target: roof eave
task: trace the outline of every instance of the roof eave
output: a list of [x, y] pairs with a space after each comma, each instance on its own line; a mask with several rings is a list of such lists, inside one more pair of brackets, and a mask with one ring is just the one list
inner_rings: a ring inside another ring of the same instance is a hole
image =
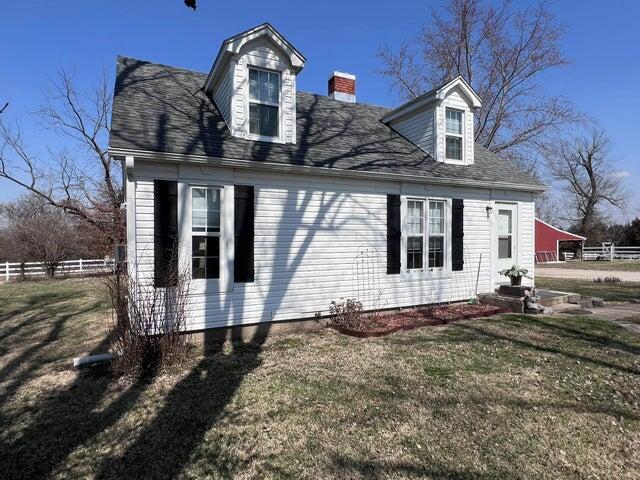
[[361, 171], [305, 165], [296, 165], [235, 159], [188, 154], [179, 154], [167, 152], [159, 152], [111, 147], [108, 152], [113, 158], [122, 160], [129, 156], [145, 160], [161, 161], [173, 163], [192, 163], [196, 164], [213, 163], [217, 166], [235, 168], [248, 168], [264, 171], [274, 171], [286, 173], [313, 174], [331, 176], [347, 176], [356, 178], [415, 182], [473, 188], [527, 192], [536, 194], [544, 192], [547, 188], [545, 185], [517, 184], [510, 182], [501, 182], [456, 178], [446, 178], [382, 172]]
[[537, 217], [535, 217], [536, 222], [537, 221], [560, 233], [566, 234], [574, 237], [578, 237], [576, 239], [566, 240], [559, 240], [562, 241], [576, 241], [579, 239], [585, 241], [587, 240], [587, 238], [561, 229], [550, 224], [542, 220]]

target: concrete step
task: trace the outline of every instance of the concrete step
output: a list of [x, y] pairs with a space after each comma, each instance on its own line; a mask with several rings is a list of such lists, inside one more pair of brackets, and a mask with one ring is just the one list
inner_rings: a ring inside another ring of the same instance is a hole
[[579, 305], [572, 303], [561, 303], [554, 305], [551, 307], [554, 313], [561, 313], [568, 310], [572, 310], [581, 309], [580, 305]]
[[[555, 310], [558, 305], [568, 305], [568, 308], [579, 308], [579, 304], [580, 296], [576, 294], [539, 289], [538, 292], [540, 296], [539, 304], [545, 307], [549, 307]], [[524, 311], [524, 297], [506, 295], [496, 292], [489, 294], [482, 294], [478, 296], [480, 303], [494, 305], [508, 308], [514, 312], [521, 313]]]
[[538, 303], [544, 306], [551, 307], [563, 304], [572, 304], [574, 309], [579, 302], [580, 296], [575, 294], [564, 293], [558, 292], [549, 292], [555, 295], [545, 296], [543, 295], [540, 299]]

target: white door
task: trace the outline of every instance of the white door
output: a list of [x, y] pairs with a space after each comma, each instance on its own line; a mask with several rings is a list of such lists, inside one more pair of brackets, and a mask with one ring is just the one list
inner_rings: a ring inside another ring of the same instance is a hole
[[[496, 204], [497, 214], [497, 226], [496, 230], [497, 240], [497, 270], [500, 271], [517, 264], [517, 243], [518, 245], [516, 220], [517, 216], [517, 209], [516, 205], [502, 204]], [[509, 278], [502, 276], [498, 276], [498, 282], [507, 282]]]

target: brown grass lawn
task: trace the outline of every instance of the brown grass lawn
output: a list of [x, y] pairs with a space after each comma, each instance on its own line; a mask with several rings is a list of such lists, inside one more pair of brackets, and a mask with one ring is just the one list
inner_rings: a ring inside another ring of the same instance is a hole
[[640, 261], [636, 260], [616, 260], [614, 261], [572, 261], [557, 263], [541, 264], [540, 267], [547, 268], [572, 269], [611, 271], [640, 271]]
[[79, 374], [69, 368], [72, 355], [105, 347], [107, 308], [100, 288], [89, 281], [66, 281], [0, 285], [0, 477], [5, 478], [368, 478], [535, 479], [578, 478], [636, 479], [640, 470], [640, 338], [612, 324], [581, 317], [533, 318], [518, 316], [466, 321], [365, 340], [332, 333], [284, 336], [253, 345], [228, 344], [204, 357], [194, 356], [185, 370], [161, 375], [147, 382], [119, 379], [89, 371]]
[[640, 282], [602, 283], [596, 283], [591, 280], [555, 278], [536, 276], [535, 283], [537, 287], [559, 291], [575, 293], [587, 296], [594, 296], [602, 298], [606, 301], [617, 302], [628, 302], [634, 299], [640, 298]]

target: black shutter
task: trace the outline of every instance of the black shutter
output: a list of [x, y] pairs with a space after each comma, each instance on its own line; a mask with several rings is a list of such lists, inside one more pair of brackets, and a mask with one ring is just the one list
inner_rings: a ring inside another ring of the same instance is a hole
[[234, 188], [235, 195], [234, 202], [234, 281], [238, 283], [243, 282], [254, 282], [254, 186], [248, 186], [236, 185]]
[[400, 259], [401, 229], [400, 202], [400, 195], [387, 195], [387, 274], [399, 274], [401, 261]]
[[464, 203], [462, 199], [452, 199], [452, 222], [451, 226], [452, 248], [452, 271], [459, 271], [463, 270], [464, 263], [463, 254], [463, 248], [464, 226], [463, 222], [464, 212]]
[[176, 248], [178, 235], [177, 202], [177, 182], [164, 180], [154, 180], [154, 286], [159, 287], [176, 286], [177, 276], [177, 252]]

